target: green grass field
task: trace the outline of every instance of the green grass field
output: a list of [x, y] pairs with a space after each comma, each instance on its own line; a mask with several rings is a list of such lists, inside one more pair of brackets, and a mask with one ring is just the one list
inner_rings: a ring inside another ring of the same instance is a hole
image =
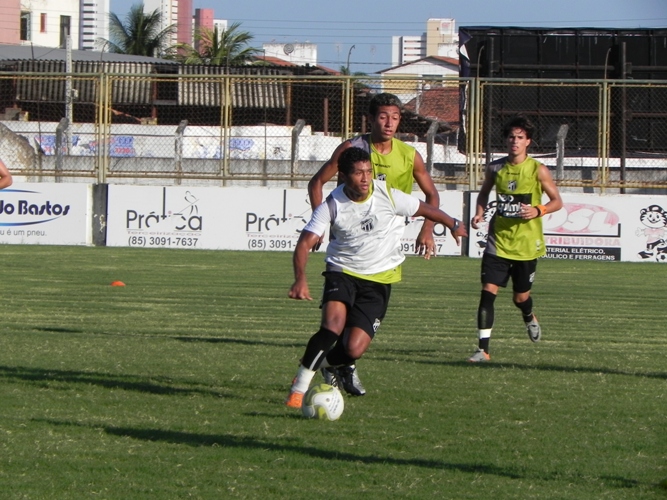
[[[465, 258], [407, 259], [403, 283], [395, 286], [387, 318], [358, 369], [368, 392], [363, 398], [346, 398], [346, 411], [338, 422], [308, 420], [282, 405], [306, 342], [319, 324], [318, 302], [289, 301], [286, 294], [292, 281], [291, 254], [36, 246], [0, 246], [3, 265], [0, 335], [0, 499], [350, 498], [553, 499], [666, 499], [667, 491], [658, 484], [667, 477], [667, 348], [665, 298], [667, 266], [652, 264], [541, 261], [534, 290], [536, 312], [543, 326], [543, 342], [531, 344], [507, 289], [498, 296], [490, 364], [472, 365], [464, 361], [476, 348], [476, 311], [479, 294], [479, 261]], [[317, 297], [321, 286], [322, 254], [310, 257], [311, 292]], [[126, 287], [110, 287], [113, 280], [125, 281]]]

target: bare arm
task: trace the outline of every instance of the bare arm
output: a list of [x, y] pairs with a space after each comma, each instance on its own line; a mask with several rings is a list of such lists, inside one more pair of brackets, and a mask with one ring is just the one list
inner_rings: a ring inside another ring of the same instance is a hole
[[460, 237], [467, 237], [467, 231], [465, 225], [456, 219], [439, 209], [420, 201], [419, 207], [417, 211], [414, 215], [418, 216], [422, 216], [433, 222], [437, 222], [442, 224], [449, 228], [451, 233], [459, 246], [460, 244]]
[[[310, 180], [308, 184], [308, 193], [311, 206], [313, 212], [323, 201], [323, 189], [325, 184], [331, 180], [338, 171], [338, 158], [343, 151], [351, 147], [349, 140], [339, 145], [334, 152], [331, 157]], [[321, 245], [323, 235], [312, 248], [312, 252], [318, 250]]]
[[488, 203], [489, 195], [494, 185], [494, 174], [487, 168], [485, 179], [478, 195], [476, 205], [475, 214], [472, 219], [471, 224], [474, 229], [478, 229], [480, 224], [483, 220], [483, 215]]
[[546, 193], [550, 201], [545, 206], [546, 210], [544, 214], [555, 212], [562, 208], [563, 204], [559, 191], [553, 179], [549, 170], [545, 165], [541, 164], [538, 173], [538, 178], [542, 185], [542, 189]]
[[[422, 157], [419, 152], [415, 152], [413, 171], [413, 176], [425, 196], [425, 203], [437, 209], [440, 203], [439, 194], [435, 186], [431, 177], [427, 171]], [[433, 236], [434, 221], [426, 219], [422, 226], [415, 245], [415, 253], [420, 254], [423, 252], [425, 259], [429, 259], [431, 256], [436, 254], [436, 248]]]
[[320, 236], [309, 231], [303, 230], [300, 236], [293, 254], [293, 267], [295, 280], [288, 294], [288, 297], [299, 300], [312, 300], [307, 282], [306, 269], [309, 254], [313, 247], [318, 244], [320, 240]]
[[12, 185], [13, 181], [11, 174], [2, 160], [0, 160], [0, 189], [6, 188]]
[[539, 205], [536, 207], [522, 204], [521, 211], [521, 215], [523, 219], [531, 219], [544, 216], [549, 213], [555, 212], [561, 209], [563, 204], [559, 191], [554, 181], [548, 168], [541, 163], [538, 170], [538, 179], [541, 184], [543, 192], [547, 194], [549, 201], [544, 205]]
[[350, 147], [350, 141], [345, 141], [336, 148], [331, 157], [310, 180], [308, 184], [308, 192], [312, 210], [314, 211], [323, 201], [323, 189], [325, 184], [331, 180], [338, 171], [338, 159], [343, 151]]

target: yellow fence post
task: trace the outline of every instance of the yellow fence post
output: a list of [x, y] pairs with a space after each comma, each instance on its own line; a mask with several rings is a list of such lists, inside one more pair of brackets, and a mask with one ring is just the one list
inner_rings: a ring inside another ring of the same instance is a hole
[[109, 154], [111, 114], [111, 95], [112, 79], [107, 75], [101, 73], [99, 76], [99, 90], [97, 98], [97, 117], [96, 130], [97, 152], [97, 180], [98, 184], [104, 184], [107, 180], [107, 174], [109, 166]]
[[609, 167], [608, 163], [609, 151], [609, 87], [605, 80], [600, 88], [600, 95], [599, 99], [600, 105], [600, 109], [598, 126], [599, 134], [599, 148], [598, 150], [599, 164], [600, 188], [603, 194], [606, 190], [609, 179], [608, 180]]

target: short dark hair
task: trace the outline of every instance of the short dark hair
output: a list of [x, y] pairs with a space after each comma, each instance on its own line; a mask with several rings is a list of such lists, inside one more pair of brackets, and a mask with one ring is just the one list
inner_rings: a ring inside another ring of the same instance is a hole
[[379, 106], [395, 106], [402, 110], [402, 102], [396, 95], [388, 93], [382, 93], [374, 95], [369, 104], [369, 114], [372, 116], [376, 116]]
[[525, 130], [527, 139], [532, 139], [533, 134], [535, 129], [532, 123], [525, 115], [517, 114], [510, 118], [505, 124], [503, 128], [503, 137], [506, 139], [514, 128], [519, 128]]
[[346, 175], [352, 172], [355, 163], [360, 162], [370, 162], [370, 156], [368, 152], [360, 148], [355, 147], [351, 147], [344, 150], [340, 155], [338, 159], [338, 171]]

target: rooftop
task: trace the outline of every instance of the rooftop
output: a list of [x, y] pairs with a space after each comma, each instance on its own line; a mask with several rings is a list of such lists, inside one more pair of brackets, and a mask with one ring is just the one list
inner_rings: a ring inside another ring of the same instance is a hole
[[[64, 49], [49, 47], [25, 45], [16, 45], [0, 44], [0, 61], [36, 60], [63, 61], [67, 60], [67, 51]], [[129, 55], [95, 51], [72, 50], [72, 61], [119, 62], [149, 63], [170, 64], [175, 65], [180, 64], [176, 61], [150, 57]]]

